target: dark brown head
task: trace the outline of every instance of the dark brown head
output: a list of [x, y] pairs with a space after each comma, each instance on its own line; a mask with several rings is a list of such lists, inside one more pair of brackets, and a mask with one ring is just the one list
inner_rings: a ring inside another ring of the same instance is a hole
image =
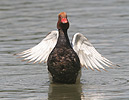
[[58, 20], [57, 25], [57, 29], [64, 29], [62, 30], [67, 29], [69, 28], [69, 22], [68, 21], [66, 12], [62, 12], [58, 14]]

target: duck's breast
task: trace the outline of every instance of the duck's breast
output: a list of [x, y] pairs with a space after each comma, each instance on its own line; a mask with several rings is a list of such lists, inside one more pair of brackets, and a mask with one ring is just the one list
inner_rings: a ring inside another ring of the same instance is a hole
[[64, 80], [68, 80], [68, 77], [70, 81], [71, 79], [75, 81], [77, 77], [78, 73], [78, 72], [80, 69], [80, 63], [79, 59], [77, 55], [73, 50], [74, 49], [70, 48], [63, 46], [65, 47], [60, 47], [56, 48], [56, 46], [51, 53], [48, 58], [48, 63], [47, 61], [48, 67], [48, 69], [49, 71], [55, 79], [56, 80], [62, 79]]

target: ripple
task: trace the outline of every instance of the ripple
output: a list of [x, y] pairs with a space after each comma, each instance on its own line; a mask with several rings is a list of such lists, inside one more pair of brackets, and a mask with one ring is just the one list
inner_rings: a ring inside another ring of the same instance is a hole
[[[52, 0], [10, 0], [1, 0], [0, 3], [0, 79], [0, 98], [7, 100], [7, 99], [14, 100], [14, 99], [21, 100], [51, 100], [64, 99], [77, 100], [75, 99], [82, 100], [88, 99], [89, 100], [101, 99], [108, 100], [115, 99], [120, 100], [129, 98], [128, 94], [129, 90], [129, 80], [128, 76], [129, 76], [128, 68], [129, 64], [128, 60], [129, 58], [128, 54], [129, 50], [129, 43], [128, 39], [129, 35], [128, 33], [129, 23], [128, 19], [129, 13], [129, 0], [110, 0], [106, 1], [102, 0], [91, 0], [87, 1], [81, 0], [79, 2], [76, 0], [64, 0], [66, 1], [58, 0], [53, 2]], [[70, 28], [68, 32], [71, 39], [73, 34], [79, 32], [84, 34], [91, 42], [97, 49], [101, 53], [115, 63], [121, 64], [121, 68], [108, 69], [107, 67], [108, 72], [102, 72], [100, 73], [96, 71], [84, 70], [82, 72], [81, 84], [77, 85], [68, 85], [50, 84], [48, 77], [47, 64], [35, 64], [22, 62], [12, 55], [15, 53], [17, 53], [32, 47], [39, 43], [47, 33], [51, 31], [56, 29], [57, 17], [58, 13], [65, 10], [68, 14], [68, 18], [71, 24]]]

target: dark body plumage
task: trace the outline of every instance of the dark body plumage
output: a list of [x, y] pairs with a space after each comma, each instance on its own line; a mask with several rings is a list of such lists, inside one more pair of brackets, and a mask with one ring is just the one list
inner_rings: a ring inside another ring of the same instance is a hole
[[65, 83], [70, 84], [75, 83], [78, 75], [78, 73], [80, 69], [80, 62], [78, 57], [74, 50], [72, 48], [69, 41], [67, 34], [67, 30], [65, 30], [59, 29], [59, 35], [57, 43], [55, 47], [50, 54], [48, 58], [47, 65], [48, 63], [48, 69], [52, 76], [52, 81], [56, 83]]

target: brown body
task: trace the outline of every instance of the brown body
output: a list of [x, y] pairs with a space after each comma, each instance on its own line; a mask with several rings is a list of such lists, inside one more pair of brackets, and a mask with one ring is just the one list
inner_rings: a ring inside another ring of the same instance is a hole
[[50, 54], [48, 58], [47, 65], [48, 65], [48, 69], [52, 76], [52, 81], [58, 83], [64, 83], [71, 84], [76, 83], [76, 78], [77, 80], [78, 73], [80, 70], [80, 63], [79, 59], [77, 55], [71, 46], [71, 45], [68, 38], [67, 33], [67, 29], [69, 28], [69, 24], [67, 18], [67, 16], [65, 12], [63, 12], [58, 15], [59, 20], [58, 18], [58, 21], [57, 26], [59, 33], [59, 35], [56, 46], [55, 47]]

